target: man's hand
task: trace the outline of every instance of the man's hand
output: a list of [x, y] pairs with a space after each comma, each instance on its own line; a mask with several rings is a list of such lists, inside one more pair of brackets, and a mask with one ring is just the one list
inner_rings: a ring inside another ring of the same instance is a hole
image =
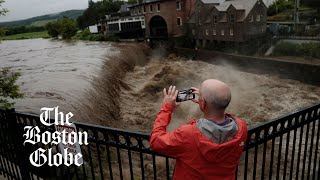
[[[195, 87], [191, 87], [191, 89], [192, 89], [194, 94], [198, 95], [199, 98], [199, 89]], [[192, 99], [192, 101], [198, 104], [199, 104], [199, 100], [197, 99]]]
[[176, 86], [170, 86], [167, 93], [166, 88], [163, 89], [164, 95], [164, 102], [165, 102], [173, 106], [174, 108], [180, 104], [180, 102], [176, 102], [176, 98], [178, 93], [178, 90], [176, 90]]

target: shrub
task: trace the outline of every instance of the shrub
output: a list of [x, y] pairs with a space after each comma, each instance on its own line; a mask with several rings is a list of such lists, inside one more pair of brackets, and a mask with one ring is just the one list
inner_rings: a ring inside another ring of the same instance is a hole
[[15, 84], [17, 82], [16, 81], [20, 75], [20, 73], [14, 72], [11, 71], [10, 68], [0, 68], [0, 109], [8, 109], [12, 108], [15, 103], [13, 102], [9, 102], [8, 98], [9, 99], [22, 98], [24, 94], [20, 93], [19, 86]]
[[288, 56], [305, 56], [309, 57], [320, 58], [320, 43], [308, 43], [296, 44], [287, 42], [283, 42], [277, 45], [276, 45], [274, 50], [273, 55]]

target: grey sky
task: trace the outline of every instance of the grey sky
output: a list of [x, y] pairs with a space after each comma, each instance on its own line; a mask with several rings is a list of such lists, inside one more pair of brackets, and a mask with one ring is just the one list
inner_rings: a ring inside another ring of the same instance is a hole
[[36, 16], [38, 16], [48, 14], [61, 12], [66, 10], [77, 9], [83, 9], [87, 8], [88, 4], [88, 0], [4, 0], [7, 1], [1, 5], [9, 10], [9, 13], [5, 16], [0, 16], [0, 22], [18, 20], [30, 18]]

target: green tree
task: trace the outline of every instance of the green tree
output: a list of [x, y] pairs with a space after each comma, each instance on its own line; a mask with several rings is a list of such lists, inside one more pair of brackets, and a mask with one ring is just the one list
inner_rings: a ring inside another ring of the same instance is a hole
[[69, 39], [76, 34], [77, 30], [76, 22], [72, 19], [65, 17], [64, 18], [55, 22], [50, 22], [46, 24], [46, 28], [48, 32], [49, 36], [54, 37], [52, 38], [57, 38], [60, 36], [64, 39]]
[[73, 19], [65, 18], [67, 17], [63, 18], [59, 23], [60, 23], [60, 35], [61, 35], [63, 39], [71, 39], [75, 34], [76, 36], [77, 31], [77, 27], [76, 23]]
[[[0, 0], [0, 16], [6, 15], [5, 14], [9, 11], [7, 9], [2, 7], [2, 3], [4, 3], [4, 0]], [[6, 31], [8, 30], [4, 29], [6, 28], [0, 27], [0, 36], [4, 36]]]
[[284, 11], [291, 10], [295, 9], [294, 8], [294, 1], [292, 0], [279, 0], [275, 1], [270, 7], [269, 5], [267, 12], [268, 16], [272, 16]]
[[51, 22], [47, 23], [45, 27], [47, 31], [49, 36], [53, 38], [58, 38], [59, 34], [59, 32], [56, 22]]
[[14, 102], [10, 102], [9, 99], [11, 99], [22, 98], [23, 96], [22, 92], [21, 94], [20, 91], [19, 86], [15, 84], [16, 81], [20, 75], [20, 73], [11, 71], [10, 68], [0, 68], [0, 109], [8, 109], [12, 108], [15, 103]]
[[80, 29], [84, 29], [89, 26], [92, 25], [99, 23], [100, 20], [104, 20], [106, 18], [105, 15], [118, 12], [118, 11], [123, 3], [124, 5], [124, 2], [122, 1], [103, 0], [95, 2], [91, 1], [89, 3], [89, 7], [84, 11], [82, 15], [78, 17], [77, 22]]
[[[14, 102], [10, 102], [9, 99], [10, 99], [22, 98], [24, 94], [20, 93], [19, 86], [15, 84], [16, 81], [20, 75], [20, 73], [11, 71], [10, 68], [1, 68], [0, 66], [0, 109], [8, 109], [12, 108], [15, 103]], [[1, 4], [5, 1], [4, 0], [0, 0], [0, 16], [1, 16], [5, 15], [8, 10], [3, 8], [2, 8]], [[6, 31], [2, 28], [0, 28], [0, 34], [1, 36], [1, 32]]]

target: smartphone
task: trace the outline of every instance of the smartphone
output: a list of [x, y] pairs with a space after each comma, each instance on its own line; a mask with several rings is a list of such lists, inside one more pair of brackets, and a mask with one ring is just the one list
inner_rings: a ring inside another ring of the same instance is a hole
[[178, 96], [177, 94], [176, 102], [180, 102], [190, 100], [195, 98], [195, 94], [192, 92], [195, 90], [191, 89], [184, 89], [186, 90], [182, 90], [178, 91]]

